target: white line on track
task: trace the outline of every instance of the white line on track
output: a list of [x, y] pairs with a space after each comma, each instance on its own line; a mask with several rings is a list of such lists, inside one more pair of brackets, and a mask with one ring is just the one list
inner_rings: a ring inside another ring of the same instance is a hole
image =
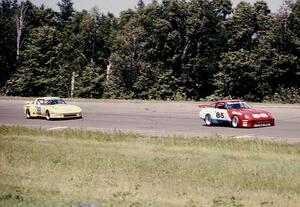
[[49, 128], [48, 131], [57, 130], [67, 129], [69, 127], [63, 126], [65, 127], [59, 127]]
[[250, 138], [254, 138], [257, 136], [254, 134], [246, 134], [248, 135], [236, 136], [233, 138], [240, 139], [245, 139]]

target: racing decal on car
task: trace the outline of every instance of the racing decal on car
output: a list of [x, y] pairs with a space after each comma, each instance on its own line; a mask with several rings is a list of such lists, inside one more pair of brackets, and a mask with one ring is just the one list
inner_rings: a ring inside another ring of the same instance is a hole
[[211, 117], [211, 122], [214, 124], [221, 124], [230, 123], [231, 121], [230, 117], [226, 109], [210, 108], [205, 108], [205, 110], [201, 110], [199, 113], [199, 116], [205, 118], [206, 115], [210, 115]]
[[218, 118], [224, 119], [225, 117], [224, 113], [216, 112], [216, 118], [217, 118], [220, 119]]
[[41, 106], [37, 105], [36, 106], [36, 112], [37, 114], [41, 114]]

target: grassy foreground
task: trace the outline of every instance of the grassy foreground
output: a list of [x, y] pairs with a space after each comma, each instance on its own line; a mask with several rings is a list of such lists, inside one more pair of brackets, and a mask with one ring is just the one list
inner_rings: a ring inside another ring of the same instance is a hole
[[175, 206], [192, 207], [196, 206], [209, 207], [242, 207], [261, 206], [265, 207], [278, 206], [287, 207], [300, 205], [300, 145], [273, 144], [257, 140], [252, 141], [224, 140], [217, 137], [208, 139], [193, 138], [189, 139], [179, 138], [149, 138], [139, 135], [119, 133], [102, 133], [76, 130], [50, 131], [17, 127], [0, 126], [0, 206], [71, 206], [88, 207], [125, 206], [132, 207], [147, 206], [160, 207]]

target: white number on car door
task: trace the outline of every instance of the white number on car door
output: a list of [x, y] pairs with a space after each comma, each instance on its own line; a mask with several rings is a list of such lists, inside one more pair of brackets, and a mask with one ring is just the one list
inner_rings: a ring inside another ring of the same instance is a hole
[[215, 119], [216, 119], [220, 121], [224, 121], [228, 120], [229, 116], [227, 110], [226, 104], [223, 102], [219, 102], [221, 103], [217, 103], [215, 109], [215, 115], [214, 113]]
[[36, 103], [35, 109], [36, 107], [36, 112], [38, 115], [42, 115], [43, 110], [44, 106], [43, 108], [44, 104], [44, 100], [42, 99], [38, 99]]

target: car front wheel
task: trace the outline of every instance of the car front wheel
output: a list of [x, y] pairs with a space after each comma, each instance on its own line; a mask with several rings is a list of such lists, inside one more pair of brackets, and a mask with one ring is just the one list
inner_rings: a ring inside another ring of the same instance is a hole
[[209, 126], [213, 125], [212, 124], [212, 121], [211, 116], [212, 115], [208, 114], [205, 116], [205, 120], [204, 120], [206, 125]]
[[50, 112], [48, 111], [46, 111], [46, 117], [45, 115], [46, 120], [50, 120], [51, 119]]
[[28, 108], [26, 111], [26, 118], [29, 119], [31, 118], [30, 112]]
[[237, 116], [234, 116], [232, 119], [232, 127], [235, 128], [239, 127], [239, 120]]

